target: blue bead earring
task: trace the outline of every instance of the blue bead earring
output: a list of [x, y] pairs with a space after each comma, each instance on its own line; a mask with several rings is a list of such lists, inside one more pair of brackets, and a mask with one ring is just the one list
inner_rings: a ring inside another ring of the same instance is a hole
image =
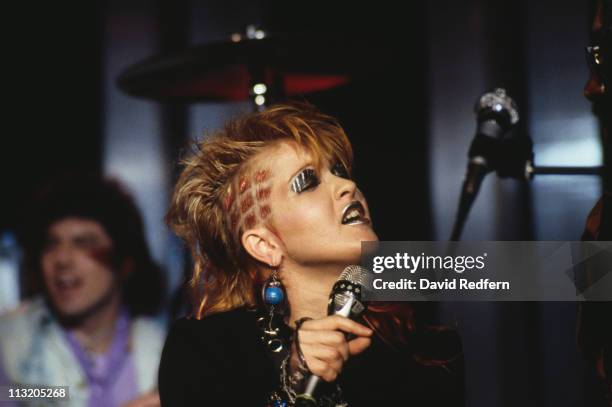
[[278, 277], [278, 269], [271, 266], [271, 274], [262, 287], [262, 299], [264, 304], [267, 309], [267, 315], [257, 319], [262, 331], [262, 340], [271, 351], [275, 353], [281, 352], [284, 348], [284, 344], [280, 334], [280, 330], [279, 326], [286, 309], [285, 304], [286, 296], [284, 288]]
[[263, 300], [267, 307], [274, 307], [282, 304], [285, 299], [285, 293], [284, 288], [278, 278], [278, 269], [271, 267], [272, 269], [271, 274], [268, 280], [264, 283], [263, 290]]

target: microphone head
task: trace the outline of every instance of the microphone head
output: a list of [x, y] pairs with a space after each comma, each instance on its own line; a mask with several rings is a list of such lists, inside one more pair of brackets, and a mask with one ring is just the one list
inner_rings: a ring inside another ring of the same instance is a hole
[[328, 315], [336, 314], [355, 319], [359, 317], [366, 309], [367, 305], [362, 302], [362, 297], [367, 278], [367, 269], [356, 265], [352, 265], [345, 268], [334, 285], [328, 303]]
[[474, 111], [479, 118], [484, 114], [488, 114], [500, 118], [502, 115], [508, 121], [507, 125], [512, 126], [516, 124], [519, 120], [519, 114], [517, 105], [513, 99], [507, 94], [505, 89], [501, 88], [497, 88], [492, 92], [488, 92], [482, 95], [476, 103]]
[[337, 281], [347, 281], [354, 284], [357, 284], [363, 287], [366, 283], [367, 279], [367, 269], [364, 268], [358, 265], [351, 265], [346, 267], [340, 275]]
[[488, 170], [494, 170], [507, 154], [506, 149], [502, 142], [503, 140], [517, 139], [517, 133], [510, 130], [514, 129], [519, 120], [519, 114], [517, 105], [514, 101], [506, 92], [504, 88], [496, 88], [493, 92], [489, 92], [482, 95], [477, 102], [474, 108], [477, 120], [477, 127], [476, 134], [469, 148], [468, 155], [470, 162], [484, 167]]

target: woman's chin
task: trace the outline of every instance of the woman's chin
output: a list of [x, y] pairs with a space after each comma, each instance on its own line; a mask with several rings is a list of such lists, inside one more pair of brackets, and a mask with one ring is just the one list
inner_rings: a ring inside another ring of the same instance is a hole
[[342, 264], [346, 266], [351, 265], [359, 265], [361, 262], [362, 255], [362, 251], [361, 242], [359, 242], [356, 246], [352, 247], [350, 251], [348, 252], [346, 256], [343, 256], [342, 263]]
[[379, 239], [373, 229], [369, 228], [365, 230], [360, 238], [360, 242], [373, 241], [379, 241]]

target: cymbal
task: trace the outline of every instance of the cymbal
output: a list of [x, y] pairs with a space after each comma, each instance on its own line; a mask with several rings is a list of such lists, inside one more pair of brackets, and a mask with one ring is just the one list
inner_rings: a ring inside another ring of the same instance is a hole
[[260, 82], [277, 87], [276, 91], [286, 96], [292, 96], [320, 91], [342, 85], [368, 72], [373, 67], [363, 61], [372, 61], [372, 54], [376, 48], [369, 39], [345, 38], [341, 36], [290, 35], [270, 35], [260, 39], [245, 39], [204, 44], [173, 53], [152, 57], [131, 66], [121, 73], [118, 80], [119, 87], [129, 95], [163, 101], [180, 102], [207, 101], [239, 101], [249, 98], [249, 92], [254, 83]]

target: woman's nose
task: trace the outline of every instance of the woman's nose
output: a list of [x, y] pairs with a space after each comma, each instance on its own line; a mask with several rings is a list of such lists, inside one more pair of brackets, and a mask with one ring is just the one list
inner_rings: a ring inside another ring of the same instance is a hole
[[356, 183], [352, 180], [338, 177], [338, 183], [336, 193], [336, 199], [340, 199], [347, 195], [352, 198], [355, 196], [357, 189]]

